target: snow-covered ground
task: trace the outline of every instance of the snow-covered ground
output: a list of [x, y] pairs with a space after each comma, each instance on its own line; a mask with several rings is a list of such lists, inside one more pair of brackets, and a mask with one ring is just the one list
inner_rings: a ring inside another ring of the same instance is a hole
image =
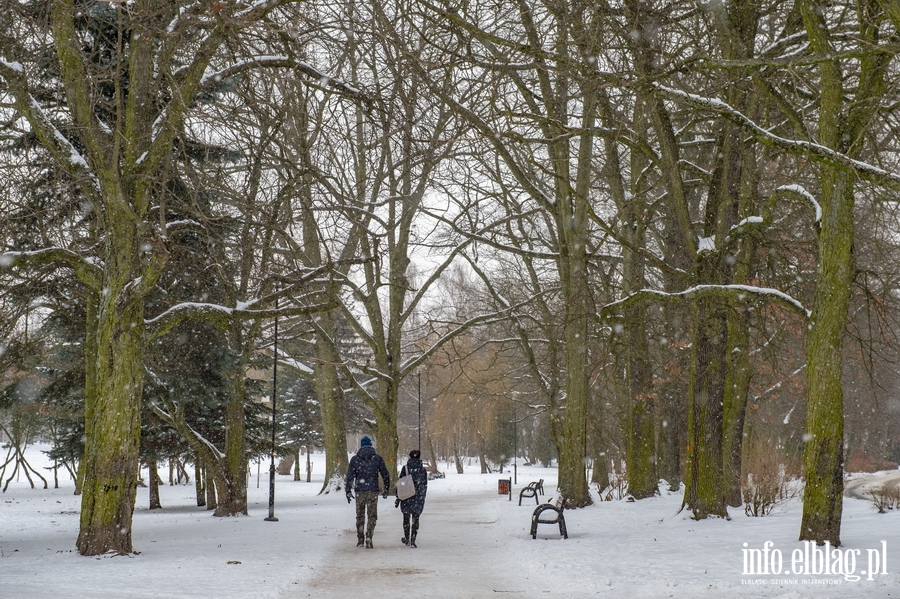
[[[877, 514], [868, 501], [845, 499], [841, 548], [832, 554], [828, 570], [835, 571], [839, 557], [843, 574], [803, 573], [808, 546], [797, 541], [801, 511], [796, 500], [765, 518], [749, 518], [735, 510], [731, 520], [694, 521], [679, 511], [680, 495], [672, 494], [637, 502], [598, 502], [589, 508], [565, 512], [569, 538], [561, 539], [555, 526], [540, 525], [537, 541], [528, 534], [534, 499], [518, 504], [518, 490], [530, 481], [544, 478], [548, 501], [555, 491], [556, 470], [519, 466], [513, 499], [498, 494], [498, 480], [509, 474], [480, 475], [476, 466], [460, 476], [448, 467], [446, 479], [431, 481], [416, 550], [401, 545], [401, 516], [391, 500], [381, 500], [373, 550], [356, 549], [354, 511], [341, 493], [321, 496], [321, 460], [314, 467], [312, 484], [279, 476], [276, 485], [275, 522], [268, 522], [268, 489], [265, 463], [258, 487], [255, 464], [250, 483], [250, 517], [218, 519], [196, 505], [193, 486], [161, 486], [163, 510], [148, 511], [148, 489], [140, 488], [134, 520], [134, 544], [138, 555], [83, 558], [73, 549], [78, 529], [79, 500], [68, 477], [61, 478], [60, 489], [31, 489], [23, 476], [0, 496], [0, 597], [11, 599], [268, 598], [426, 597], [456, 599], [492, 597], [557, 598], [606, 597], [626, 598], [837, 597], [900, 597], [900, 513]], [[744, 558], [760, 556], [768, 541], [768, 564], [782, 563], [782, 574], [748, 575]], [[44, 466], [36, 447], [28, 456]], [[869, 574], [878, 563], [879, 574]]]

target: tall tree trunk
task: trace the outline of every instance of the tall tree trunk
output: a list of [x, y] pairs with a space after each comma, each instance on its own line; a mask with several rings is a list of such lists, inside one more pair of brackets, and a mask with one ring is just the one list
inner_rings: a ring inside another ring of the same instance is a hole
[[[157, 464], [156, 460], [150, 460], [147, 462], [149, 482], [149, 508], [150, 510], [162, 508], [160, 499], [159, 480], [159, 476], [157, 470]], [[171, 472], [171, 465], [170, 467], [170, 474]]]
[[[688, 430], [688, 472], [685, 502], [697, 519], [713, 516], [727, 517], [726, 496], [730, 481], [723, 476], [726, 464], [723, 452], [727, 379], [728, 375], [729, 319], [731, 314], [726, 298], [714, 295], [696, 301], [693, 339], [692, 368]], [[736, 125], [724, 122], [716, 148], [716, 164], [710, 184], [704, 215], [704, 236], [716, 247], [702, 250], [696, 260], [696, 277], [699, 283], [716, 285], [731, 283], [732, 270], [725, 243], [735, 223], [739, 200], [742, 169], [742, 137]]]
[[438, 466], [437, 457], [434, 446], [434, 441], [432, 435], [428, 434], [426, 438], [428, 442], [428, 449], [429, 462], [436, 472], [439, 470]]
[[129, 219], [123, 215], [119, 236], [109, 238], [107, 275], [104, 281], [104, 293], [97, 304], [88, 302], [88, 327], [86, 339], [85, 440], [84, 470], [85, 478], [82, 494], [80, 525], [77, 547], [81, 555], [98, 555], [112, 551], [121, 554], [132, 553], [131, 523], [139, 471], [140, 417], [143, 382], [144, 327], [143, 300], [132, 297], [124, 290], [132, 275], [132, 259], [137, 254], [135, 239], [127, 234]]
[[217, 489], [217, 506], [215, 512], [216, 516], [248, 515], [247, 496], [247, 477], [248, 457], [245, 450], [245, 426], [243, 373], [237, 373], [241, 381], [236, 384], [236, 396], [231, 398], [227, 405], [225, 414], [226, 448], [224, 459], [215, 462]]
[[[593, 300], [588, 280], [587, 249], [589, 235], [588, 220], [588, 203], [590, 199], [593, 147], [598, 98], [596, 85], [590, 84], [582, 90], [584, 102], [573, 194], [569, 162], [570, 154], [567, 146], [550, 144], [550, 155], [556, 175], [556, 221], [560, 247], [559, 269], [562, 295], [565, 303], [564, 330], [566, 363], [564, 433], [559, 452], [559, 487], [568, 507], [583, 507], [592, 504], [586, 473], [587, 447], [587, 418], [590, 395], [588, 364], [589, 325], [593, 312]], [[560, 38], [558, 43], [563, 52], [568, 39]]]
[[376, 416], [375, 434], [377, 442], [378, 452], [384, 459], [391, 478], [391, 487], [394, 487], [399, 471], [397, 460], [399, 449], [399, 442], [397, 433], [398, 397], [396, 386], [391, 382], [382, 385], [383, 391], [380, 398]]
[[742, 466], [742, 450], [745, 433], [744, 429], [748, 396], [751, 377], [749, 334], [746, 315], [742, 309], [740, 313], [730, 312], [728, 316], [728, 345], [726, 349], [727, 365], [725, 384], [723, 423], [723, 471], [725, 486], [726, 505], [739, 508], [743, 503], [741, 488]]
[[206, 496], [205, 504], [207, 510], [215, 510], [217, 506], [216, 480], [210, 468], [204, 463], [204, 476]]
[[319, 360], [315, 367], [314, 384], [319, 401], [323, 432], [325, 455], [325, 468], [323, 485], [321, 492], [325, 493], [342, 488], [348, 465], [347, 461], [348, 451], [346, 437], [347, 432], [344, 409], [344, 399], [337, 368], [340, 358], [333, 342], [335, 329], [331, 313], [323, 313], [318, 318], [318, 328], [323, 338], [316, 340], [316, 354]]
[[205, 488], [204, 489], [205, 482], [205, 476], [203, 471], [202, 460], [199, 455], [195, 455], [194, 461], [195, 467], [195, 490], [197, 505], [199, 507], [206, 505]]
[[[642, 130], [654, 130], [659, 146], [659, 166], [665, 191], [666, 208], [668, 216], [663, 235], [665, 260], [673, 269], [664, 273], [666, 291], [671, 293], [683, 291], [692, 281], [685, 273], [694, 273], [697, 242], [691, 214], [688, 193], [679, 166], [681, 158], [679, 145], [666, 105], [648, 89], [638, 89], [636, 119]], [[659, 472], [666, 478], [671, 488], [677, 487], [681, 476], [680, 463], [683, 454], [686, 463], [690, 458], [690, 440], [685, 444], [682, 432], [686, 437], [685, 425], [690, 422], [689, 393], [679, 381], [683, 369], [690, 369], [694, 357], [684, 359], [676, 352], [670, 363], [670, 380], [663, 385], [661, 392], [663, 403], [661, 407]], [[658, 49], [651, 44], [655, 37], [656, 18], [647, 14], [647, 6], [635, 0], [626, 0], [625, 5], [630, 26], [638, 35], [632, 36], [635, 70], [644, 81], [655, 80]], [[677, 306], [665, 308], [668, 328], [676, 335], [680, 331], [691, 330], [687, 309]], [[680, 339], [674, 339], [669, 348], [681, 347]], [[685, 411], [689, 414], [686, 420], [682, 415]]]
[[[624, 340], [616, 357], [625, 373], [623, 389], [629, 412], [626, 436], [629, 485], [629, 493], [636, 499], [650, 497], [658, 493], [657, 407], [656, 394], [653, 388], [647, 329], [647, 308], [644, 301], [627, 305], [624, 315]], [[644, 259], [639, 251], [645, 247], [645, 212], [643, 183], [633, 182], [630, 194], [626, 192], [618, 149], [613, 139], [606, 139], [605, 144], [607, 159], [604, 174], [621, 216], [620, 233], [623, 239], [622, 250], [622, 297], [626, 296], [645, 288]], [[606, 93], [601, 96], [600, 107], [605, 126], [615, 127], [615, 116]], [[648, 161], [642, 153], [634, 152], [631, 159], [631, 172], [637, 173], [644, 172]], [[646, 135], [648, 124], [640, 104], [635, 110], [634, 123], [635, 129]], [[608, 484], [608, 470], [604, 467], [600, 482], [602, 491]]]
[[[682, 481], [682, 464], [684, 456], [686, 433], [686, 423], [684, 406], [687, 395], [687, 389], [681, 378], [673, 377], [661, 386], [660, 393], [660, 420], [658, 468], [659, 476], [667, 482], [670, 491], [678, 491]], [[679, 364], [679, 358], [677, 354], [671, 358], [673, 365], [680, 371], [687, 371], [687, 367]], [[667, 320], [671, 326], [671, 320]]]
[[[647, 330], [647, 310], [644, 302], [638, 302], [625, 307], [625, 364], [627, 396], [630, 414], [627, 430], [627, 449], [629, 494], [637, 500], [658, 494], [656, 430], [657, 415], [655, 393], [652, 387], [652, 381]], [[622, 292], [626, 296], [643, 288], [643, 267], [640, 256], [634, 250], [623, 250], [623, 277], [625, 284]], [[625, 220], [625, 229], [635, 234], [625, 236], [633, 248], [642, 247], [641, 231], [642, 225], [637, 221], [638, 215], [633, 213], [637, 199], [633, 199]]]
[[[317, 359], [314, 370], [313, 382], [319, 405], [325, 453], [324, 478], [321, 493], [328, 493], [342, 488], [348, 465], [347, 435], [344, 396], [337, 367], [342, 361], [338, 347], [336, 313], [328, 311], [315, 316], [313, 322], [317, 330], [315, 342], [315, 355]], [[313, 205], [312, 189], [305, 183], [300, 190], [302, 208], [303, 244], [304, 261], [311, 269], [323, 266], [322, 245]], [[305, 103], [301, 101], [297, 115], [300, 133], [300, 155], [304, 165], [311, 173], [314, 169], [310, 153], [310, 144], [305, 134], [309, 128], [309, 117]], [[356, 254], [360, 232], [357, 227], [347, 240], [341, 257], [346, 263]], [[329, 292], [336, 297], [338, 289], [333, 285]], [[358, 167], [364, 170], [364, 164]]]
[[[741, 456], [747, 400], [751, 374], [749, 350], [749, 329], [746, 310], [738, 309], [728, 312], [724, 395], [723, 400], [723, 471], [725, 478], [726, 505], [737, 506], [742, 505], [741, 488]], [[719, 166], [711, 184], [710, 195], [718, 196], [720, 226], [718, 236], [732, 232], [732, 225], [736, 219], [732, 215], [753, 216], [758, 214], [756, 191], [757, 184], [754, 152], [745, 141], [744, 132], [733, 123], [727, 122], [723, 124], [723, 147], [717, 154]], [[720, 4], [711, 8], [714, 15], [713, 21], [723, 56], [731, 60], [750, 59], [753, 55], [753, 43], [758, 27], [760, 4], [754, 0], [736, 0], [728, 4]], [[737, 68], [725, 74], [729, 78], [726, 94], [728, 103], [744, 114], [754, 114], [758, 104], [749, 73]], [[736, 263], [732, 280], [742, 284], [751, 284], [754, 268], [756, 244], [752, 235], [741, 236], [740, 232], [729, 236], [739, 238], [739, 248], [722, 243], [725, 254], [734, 253]], [[725, 272], [725, 282], [729, 282], [730, 264], [722, 262], [719, 269]]]
[[725, 313], [720, 304], [720, 298], [704, 299], [696, 301], [692, 361], [692, 370], [688, 419], [688, 462], [684, 502], [691, 510], [695, 519], [702, 519], [711, 516], [727, 517], [722, 476], [722, 436], [725, 350], [727, 330]]
[[819, 261], [813, 308], [807, 339], [806, 363], [807, 377], [807, 412], [804, 461], [805, 483], [800, 538], [839, 546], [842, 509], [844, 442], [843, 392], [842, 385], [842, 351], [853, 278], [852, 244], [853, 240], [853, 193], [852, 174], [823, 166], [822, 215], [823, 219], [819, 243]]
[[605, 488], [609, 486], [609, 461], [606, 452], [601, 449], [603, 447], [595, 446], [592, 457], [592, 468], [591, 483], [598, 485], [598, 492], [602, 492]]
[[645, 328], [646, 316], [643, 302], [628, 307], [625, 313], [628, 324], [627, 344], [628, 366], [628, 379], [630, 414], [628, 425], [628, 472], [629, 494], [637, 500], [653, 496], [658, 493], [656, 430], [657, 417], [655, 395], [651, 387], [651, 381], [647, 337]]
[[[821, 217], [815, 291], [806, 348], [807, 392], [806, 444], [804, 457], [805, 487], [800, 539], [839, 546], [842, 509], [844, 442], [843, 392], [842, 388], [843, 344], [854, 272], [853, 250], [854, 232], [853, 210], [856, 175], [853, 171], [823, 163], [820, 167]], [[855, 158], [862, 152], [864, 138], [886, 91], [884, 75], [892, 60], [886, 56], [871, 54], [859, 61], [859, 72], [855, 77], [857, 84], [852, 103], [845, 105], [848, 96], [839, 60], [822, 61], [818, 66], [820, 78], [820, 102], [818, 128], [819, 143]], [[825, 56], [834, 48], [824, 16], [827, 9], [823, 4], [812, 0], [802, 0], [798, 3], [812, 52]], [[895, 3], [864, 1], [857, 3], [858, 22], [866, 24], [858, 34], [868, 46], [876, 46], [883, 35], [877, 27], [886, 21], [878, 18], [883, 7], [894, 28], [900, 26], [900, 12]]]

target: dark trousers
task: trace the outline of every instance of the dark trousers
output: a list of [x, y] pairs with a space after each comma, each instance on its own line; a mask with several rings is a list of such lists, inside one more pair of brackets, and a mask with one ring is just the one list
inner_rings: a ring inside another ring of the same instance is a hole
[[411, 542], [415, 541], [419, 525], [419, 515], [415, 514], [403, 513], [403, 521], [404, 537]]
[[356, 520], [357, 534], [359, 539], [367, 538], [371, 540], [377, 520], [377, 513], [378, 491], [364, 491], [356, 493]]

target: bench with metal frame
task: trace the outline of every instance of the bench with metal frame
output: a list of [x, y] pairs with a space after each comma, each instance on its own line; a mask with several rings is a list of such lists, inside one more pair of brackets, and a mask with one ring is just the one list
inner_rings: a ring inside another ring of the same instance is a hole
[[542, 495], [544, 494], [543, 485], [543, 478], [538, 481], [529, 483], [528, 485], [520, 490], [519, 506], [521, 506], [523, 497], [527, 497], [529, 498], [534, 497], [537, 505], [539, 504], [538, 494]]
[[534, 511], [532, 516], [530, 533], [533, 539], [536, 539], [538, 524], [558, 524], [561, 536], [566, 540], [568, 537], [564, 514], [565, 506], [565, 500], [560, 496], [554, 503], [540, 504]]

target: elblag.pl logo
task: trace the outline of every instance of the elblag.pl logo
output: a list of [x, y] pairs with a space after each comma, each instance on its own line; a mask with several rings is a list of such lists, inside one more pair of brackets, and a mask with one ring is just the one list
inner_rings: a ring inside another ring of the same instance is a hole
[[[748, 548], [748, 543], [743, 543], [743, 576], [842, 576], [844, 580], [851, 582], [859, 581], [863, 575], [869, 580], [875, 580], [875, 576], [887, 575], [887, 550], [886, 541], [881, 541], [881, 547], [866, 549], [864, 557], [862, 549], [846, 548], [832, 548], [829, 542], [819, 547], [813, 541], [804, 541], [803, 547], [792, 550], [788, 562], [780, 549], [775, 549], [773, 541], [766, 541], [761, 549]], [[808, 580], [806, 582], [826, 583], [830, 583], [826, 580]], [[864, 565], [866, 569], [857, 572], [857, 568]], [[757, 583], [771, 582], [764, 580]]]

